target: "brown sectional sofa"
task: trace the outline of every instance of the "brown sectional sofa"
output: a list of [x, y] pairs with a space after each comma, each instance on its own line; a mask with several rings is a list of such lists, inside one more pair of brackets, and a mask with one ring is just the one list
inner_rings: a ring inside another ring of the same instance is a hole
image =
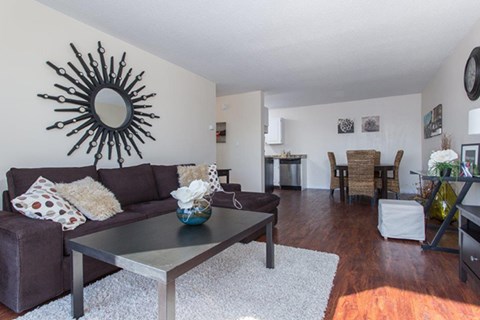
[[[173, 211], [177, 208], [176, 200], [170, 196], [170, 192], [178, 188], [177, 170], [175, 165], [156, 165], [144, 164], [120, 169], [97, 169], [93, 166], [73, 168], [58, 168], [10, 169], [7, 174], [8, 191], [3, 193], [3, 207], [4, 211], [0, 211], [0, 302], [16, 312], [27, 310], [70, 290], [70, 268], [71, 260], [70, 253], [66, 248], [64, 240], [150, 218]], [[25, 192], [40, 175], [56, 183], [62, 182], [67, 183], [89, 176], [99, 181], [112, 191], [119, 201], [124, 211], [104, 221], [89, 221], [71, 231], [62, 231], [61, 225], [55, 222], [30, 219], [18, 213], [11, 207], [10, 200]], [[234, 191], [244, 210], [266, 212], [274, 214], [276, 223], [279, 198], [271, 194], [242, 192], [239, 184], [221, 184], [226, 191]], [[116, 270], [114, 266], [84, 256], [84, 281], [87, 283]], [[213, 206], [233, 208], [232, 196], [219, 192], [213, 196]], [[250, 241], [261, 235], [261, 233], [244, 240]]]

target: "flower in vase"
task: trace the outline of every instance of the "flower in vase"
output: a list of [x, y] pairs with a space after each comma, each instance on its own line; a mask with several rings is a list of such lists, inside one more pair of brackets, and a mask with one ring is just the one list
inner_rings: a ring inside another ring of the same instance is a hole
[[177, 203], [179, 208], [183, 209], [187, 209], [191, 208], [195, 205], [203, 200], [204, 196], [208, 194], [209, 187], [209, 183], [201, 180], [193, 180], [188, 187], [181, 187], [171, 192], [172, 197], [178, 200]]
[[428, 172], [433, 175], [440, 175], [441, 171], [445, 169], [454, 169], [456, 166], [456, 161], [458, 158], [458, 154], [454, 151], [450, 149], [442, 150], [436, 151], [432, 153], [428, 162]]

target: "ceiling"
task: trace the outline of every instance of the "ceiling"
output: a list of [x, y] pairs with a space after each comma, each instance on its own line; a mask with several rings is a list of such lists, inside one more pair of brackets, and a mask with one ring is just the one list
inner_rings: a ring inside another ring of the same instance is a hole
[[324, 1], [306, 0], [208, 0], [198, 1], [176, 0], [109, 0], [95, 1], [73, 0], [36, 0], [46, 5], [217, 83], [217, 96], [259, 90], [265, 91], [265, 105], [274, 108], [332, 103], [421, 92], [448, 56], [480, 18], [480, 0], [366, 0], [362, 1], [348, 0]]

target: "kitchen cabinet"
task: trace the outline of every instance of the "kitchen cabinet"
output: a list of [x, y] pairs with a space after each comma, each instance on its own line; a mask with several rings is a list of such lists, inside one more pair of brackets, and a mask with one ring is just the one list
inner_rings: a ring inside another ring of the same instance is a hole
[[268, 144], [283, 144], [283, 125], [284, 119], [282, 118], [270, 118], [268, 124], [269, 122], [268, 128], [268, 132], [265, 136], [265, 143]]
[[268, 193], [272, 193], [274, 190], [274, 160], [273, 158], [265, 157], [265, 192]]

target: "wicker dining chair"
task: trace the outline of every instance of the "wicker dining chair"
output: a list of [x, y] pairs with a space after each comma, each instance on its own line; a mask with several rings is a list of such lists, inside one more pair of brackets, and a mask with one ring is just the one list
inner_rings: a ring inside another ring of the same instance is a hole
[[374, 166], [375, 165], [380, 165], [381, 159], [381, 153], [382, 152], [378, 151], [375, 150]]
[[353, 196], [367, 196], [372, 198], [372, 204], [374, 204], [376, 200], [376, 194], [374, 170], [375, 160], [375, 150], [347, 150], [348, 174], [349, 202], [351, 202]]
[[391, 192], [395, 193], [397, 200], [399, 197], [400, 190], [399, 179], [399, 168], [404, 152], [404, 150], [398, 150], [395, 159], [394, 163], [393, 178], [388, 178], [387, 181], [387, 190]]
[[[375, 181], [375, 187], [378, 193], [378, 195], [382, 188], [382, 185], [381, 172], [377, 171], [374, 171]], [[376, 166], [381, 164], [381, 152], [379, 151], [374, 150], [375, 152], [374, 165]]]
[[[335, 169], [336, 163], [336, 158], [334, 153], [332, 152], [327, 152], [328, 157], [330, 164], [330, 172], [331, 170], [330, 177], [330, 197], [333, 197], [335, 189], [339, 189], [340, 187], [340, 182], [338, 174], [338, 170]], [[347, 177], [344, 177], [344, 184], [345, 188], [348, 184], [348, 180]]]

